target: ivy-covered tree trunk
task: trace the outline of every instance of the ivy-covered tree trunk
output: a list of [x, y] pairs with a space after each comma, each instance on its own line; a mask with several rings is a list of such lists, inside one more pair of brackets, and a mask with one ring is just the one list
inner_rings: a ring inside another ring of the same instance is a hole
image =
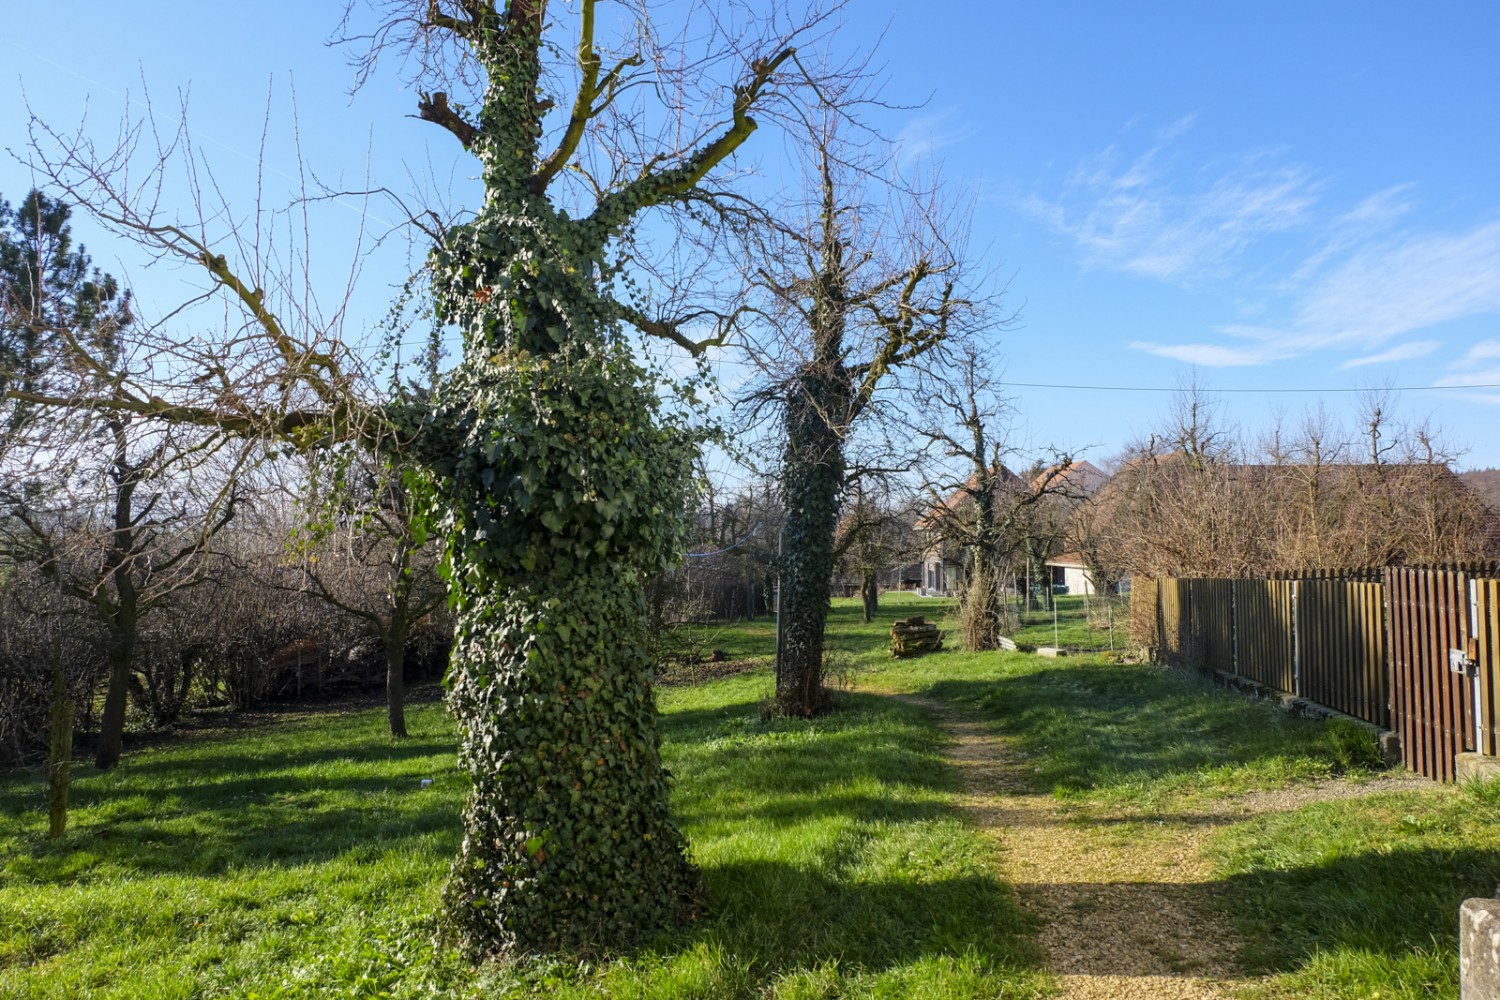
[[601, 287], [612, 226], [605, 218], [569, 219], [535, 189], [537, 42], [542, 5], [512, 4], [505, 28], [473, 36], [490, 81], [473, 146], [484, 167], [487, 203], [472, 223], [447, 231], [431, 262], [440, 313], [465, 332], [465, 360], [440, 389], [419, 443], [443, 490], [446, 566], [458, 621], [449, 671], [450, 706], [461, 724], [460, 764], [470, 779], [462, 845], [446, 890], [449, 921], [470, 953], [577, 952], [618, 947], [678, 921], [695, 896], [695, 877], [669, 810], [669, 778], [662, 765], [645, 631], [645, 584], [677, 552], [694, 448], [683, 430], [662, 420], [654, 386], [618, 340], [620, 308]]
[[463, 724], [459, 759], [472, 784], [464, 816], [465, 836], [447, 891], [450, 915], [462, 939], [475, 951], [576, 951], [616, 945], [676, 921], [693, 899], [694, 878], [668, 808], [668, 777], [661, 764], [645, 628], [645, 581], [672, 551], [691, 455], [675, 430], [661, 426], [654, 397], [634, 364], [603, 347], [533, 355], [513, 350], [467, 362], [444, 389], [437, 414], [438, 472], [448, 488], [448, 570], [457, 601], [458, 622], [450, 670], [450, 706]]
[[776, 669], [776, 707], [779, 714], [804, 717], [818, 714], [828, 707], [823, 682], [824, 631], [830, 606], [830, 584], [836, 561], [835, 540], [845, 468], [842, 437], [829, 420], [829, 413], [847, 413], [850, 391], [848, 376], [828, 362], [813, 361], [804, 367], [788, 397], [785, 412], [786, 443], [781, 486], [782, 501], [787, 517], [782, 542], [782, 642]]
[[862, 571], [861, 586], [861, 591], [864, 619], [866, 623], [872, 623], [879, 611], [879, 590], [876, 570], [872, 568], [867, 568]]
[[[645, 629], [645, 585], [678, 553], [696, 444], [691, 435], [662, 412], [656, 385], [631, 355], [621, 336], [622, 322], [694, 349], [673, 322], [646, 316], [614, 293], [612, 243], [648, 207], [704, 197], [697, 184], [756, 129], [750, 114], [793, 49], [753, 58], [735, 86], [722, 129], [693, 149], [642, 155], [640, 162], [589, 175], [595, 156], [632, 155], [605, 141], [603, 150], [580, 147], [640, 59], [631, 55], [606, 71], [593, 44], [595, 0], [580, 0], [576, 42], [544, 45], [551, 23], [545, 0], [430, 5], [426, 26], [458, 35], [483, 69], [484, 89], [471, 113], [439, 93], [421, 94], [419, 115], [451, 131], [479, 160], [486, 198], [474, 221], [445, 231], [429, 262], [439, 316], [464, 332], [464, 357], [414, 431], [415, 447], [436, 475], [440, 523], [458, 622], [449, 673], [451, 707], [461, 724], [460, 762], [471, 782], [462, 847], [446, 891], [450, 924], [471, 953], [607, 950], [676, 922], [696, 896], [696, 880], [669, 812], [669, 776], [662, 766]], [[592, 180], [593, 209], [556, 209], [547, 188], [570, 167]], [[542, 61], [561, 51], [576, 55], [577, 91], [570, 98], [541, 91]], [[551, 133], [544, 118], [553, 106], [572, 109]]]

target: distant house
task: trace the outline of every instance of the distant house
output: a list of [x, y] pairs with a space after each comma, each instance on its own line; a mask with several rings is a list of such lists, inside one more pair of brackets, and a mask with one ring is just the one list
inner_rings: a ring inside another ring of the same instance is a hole
[[[970, 476], [963, 486], [954, 490], [930, 507], [915, 524], [927, 540], [923, 555], [921, 582], [918, 592], [927, 596], [951, 596], [959, 589], [965, 574], [966, 551], [953, 539], [963, 533], [948, 530], [952, 518], [966, 516], [973, 503], [977, 476]], [[995, 471], [997, 495], [1010, 493], [1013, 499], [1044, 493], [1065, 502], [1082, 500], [1098, 491], [1109, 477], [1090, 462], [1080, 461], [1045, 468], [1027, 481], [1001, 464]], [[1023, 581], [1017, 586], [1024, 586], [1025, 570], [1014, 566]], [[1020, 505], [1013, 503], [1001, 503], [1002, 509]]]
[[[1045, 565], [1052, 570], [1052, 583], [1055, 588], [1064, 588], [1062, 592], [1072, 595], [1092, 596], [1100, 592], [1094, 577], [1094, 570], [1089, 566], [1081, 553], [1075, 552], [1067, 552], [1046, 560]], [[1114, 592], [1125, 593], [1129, 590], [1129, 578], [1116, 582], [1108, 588]]]
[[1048, 467], [1031, 480], [1031, 489], [1036, 490], [1046, 488], [1071, 498], [1080, 499], [1093, 496], [1109, 479], [1108, 475], [1086, 460], [1077, 460], [1072, 462]]
[[1053, 570], [1053, 587], [1064, 587], [1066, 593], [1072, 595], [1092, 595], [1096, 593], [1095, 585], [1088, 568], [1079, 552], [1063, 553], [1045, 561], [1045, 565]]

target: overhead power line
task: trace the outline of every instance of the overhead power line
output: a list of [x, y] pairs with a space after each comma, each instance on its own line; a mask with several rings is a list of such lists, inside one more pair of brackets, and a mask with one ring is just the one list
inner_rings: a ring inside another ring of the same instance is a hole
[[[1286, 393], [1319, 393], [1385, 391], [1401, 392], [1406, 391], [1500, 389], [1500, 383], [1494, 384], [1460, 385], [1395, 386], [1284, 388], [1203, 388], [1203, 392], [1208, 395], [1223, 393], [1267, 394]], [[1058, 384], [1003, 381], [999, 385], [1015, 387], [1129, 392], [1185, 392], [1184, 387], [1123, 386]]]

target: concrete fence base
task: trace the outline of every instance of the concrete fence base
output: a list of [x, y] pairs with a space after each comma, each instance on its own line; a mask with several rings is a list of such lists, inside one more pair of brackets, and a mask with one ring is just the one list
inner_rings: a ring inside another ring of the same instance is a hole
[[1500, 1000], [1500, 898], [1473, 898], [1463, 902], [1460, 912], [1460, 1000]]

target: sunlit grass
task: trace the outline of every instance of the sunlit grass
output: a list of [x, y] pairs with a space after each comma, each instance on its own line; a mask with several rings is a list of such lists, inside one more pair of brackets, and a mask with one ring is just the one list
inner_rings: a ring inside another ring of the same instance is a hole
[[[115, 773], [79, 768], [72, 830], [61, 844], [45, 843], [40, 772], [0, 774], [0, 996], [48, 998], [369, 997], [965, 998], [1042, 996], [1051, 980], [1039, 970], [1032, 923], [997, 872], [995, 842], [969, 826], [955, 809], [956, 776], [932, 719], [894, 693], [949, 701], [1025, 753], [1033, 788], [1056, 795], [1081, 824], [1109, 815], [1115, 837], [1160, 836], [1153, 819], [1229, 796], [1355, 773], [1371, 763], [1363, 734], [1296, 719], [1182, 673], [1082, 656], [1062, 659], [951, 650], [908, 661], [889, 656], [889, 622], [916, 613], [942, 621], [951, 603], [892, 594], [874, 623], [863, 623], [858, 601], [835, 601], [829, 639], [856, 675], [834, 714], [814, 721], [762, 721], [759, 708], [773, 684], [769, 668], [661, 691], [665, 757], [676, 778], [674, 804], [707, 888], [700, 920], [627, 956], [473, 968], [433, 944], [440, 889], [458, 840], [463, 781], [454, 766], [451, 722], [436, 703], [413, 707], [410, 741], [385, 738], [380, 710], [339, 712], [208, 736], [129, 754]], [[1222, 876], [1204, 895], [1238, 923], [1269, 996], [1341, 998], [1454, 996], [1456, 901], [1492, 891], [1500, 873], [1500, 792], [1494, 784], [1319, 804], [1230, 825], [1213, 847]], [[749, 660], [774, 653], [774, 621], [718, 628], [712, 645]]]
[[413, 707], [410, 741], [385, 738], [380, 710], [338, 713], [129, 754], [115, 772], [78, 771], [72, 831], [59, 845], [42, 841], [41, 775], [31, 770], [0, 777], [0, 996], [61, 998], [212, 997], [546, 997], [1035, 996], [1046, 980], [1035, 968], [1031, 925], [993, 869], [994, 843], [962, 822], [954, 806], [954, 779], [939, 738], [918, 710], [887, 698], [849, 695], [838, 714], [810, 722], [761, 722], [758, 705], [771, 680], [764, 672], [663, 692], [665, 755], [677, 781], [674, 803], [707, 887], [705, 912], [697, 922], [629, 956], [585, 962], [538, 962], [473, 969], [433, 944], [441, 885], [457, 845], [463, 780], [454, 768], [451, 724], [438, 704]]

